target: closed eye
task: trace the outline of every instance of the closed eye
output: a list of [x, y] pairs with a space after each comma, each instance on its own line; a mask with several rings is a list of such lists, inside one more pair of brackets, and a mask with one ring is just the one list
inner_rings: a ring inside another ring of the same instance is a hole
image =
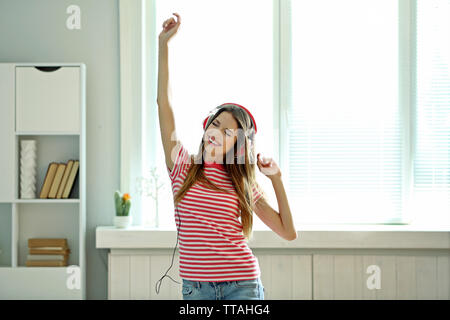
[[[225, 130], [225, 134], [229, 136], [232, 136], [232, 134], [231, 130]], [[218, 125], [217, 122], [213, 122], [212, 124], [216, 127], [220, 126]]]

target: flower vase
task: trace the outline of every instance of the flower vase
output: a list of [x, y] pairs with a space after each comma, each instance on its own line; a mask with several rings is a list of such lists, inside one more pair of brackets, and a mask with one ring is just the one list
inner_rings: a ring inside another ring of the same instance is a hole
[[36, 198], [36, 140], [22, 140], [21, 143], [20, 171], [20, 199], [32, 199]]
[[118, 228], [125, 228], [131, 225], [132, 220], [132, 216], [131, 215], [123, 216], [117, 216], [117, 214], [114, 218], [114, 226]]

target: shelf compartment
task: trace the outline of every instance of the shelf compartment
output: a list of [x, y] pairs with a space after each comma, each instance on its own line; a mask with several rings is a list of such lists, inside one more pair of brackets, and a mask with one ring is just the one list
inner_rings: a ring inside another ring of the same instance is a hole
[[[21, 200], [45, 200], [39, 198], [39, 197], [50, 162], [54, 162], [66, 163], [71, 159], [80, 160], [80, 139], [79, 135], [59, 135], [55, 136], [45, 135], [16, 135], [16, 147], [18, 151], [18, 156], [16, 160], [17, 170], [17, 182], [16, 199]], [[36, 140], [37, 151], [36, 152], [37, 160], [36, 195], [36, 199], [20, 199], [20, 146], [22, 140], [31, 140], [29, 139]], [[79, 199], [79, 177], [80, 167], [79, 169], [73, 187], [68, 199]], [[63, 199], [48, 199], [51, 200], [65, 200]]]
[[14, 268], [0, 267], [1, 288], [8, 288], [8, 290], [0, 290], [0, 300], [7, 300], [11, 299], [28, 300], [38, 299], [40, 300], [51, 299], [55, 300], [76, 299], [82, 299], [81, 291], [82, 285], [79, 290], [75, 287], [70, 289], [68, 285], [73, 284], [72, 279], [77, 273], [81, 278], [80, 266], [70, 265], [67, 267], [16, 267]]
[[19, 227], [18, 242], [18, 267], [26, 267], [27, 256], [29, 252], [28, 243], [28, 238], [67, 238], [69, 248], [71, 252], [69, 256], [68, 265], [79, 265], [79, 225], [80, 217], [79, 213], [80, 209], [78, 203], [43, 203], [39, 204], [33, 203], [17, 203], [18, 223]]

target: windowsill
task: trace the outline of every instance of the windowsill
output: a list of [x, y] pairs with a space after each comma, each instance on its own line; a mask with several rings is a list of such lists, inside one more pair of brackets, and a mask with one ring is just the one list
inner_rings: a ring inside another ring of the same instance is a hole
[[[253, 230], [253, 237], [249, 242], [250, 248], [323, 248], [340, 249], [344, 248], [367, 249], [450, 249], [450, 226], [444, 226], [433, 227], [429, 226], [398, 225], [305, 225], [299, 230], [297, 240], [289, 241], [283, 239], [271, 230]], [[98, 226], [96, 230], [96, 248], [127, 249], [173, 248], [176, 242], [177, 235], [176, 230], [160, 229], [138, 226], [133, 226], [123, 229], [119, 229], [112, 226]]]

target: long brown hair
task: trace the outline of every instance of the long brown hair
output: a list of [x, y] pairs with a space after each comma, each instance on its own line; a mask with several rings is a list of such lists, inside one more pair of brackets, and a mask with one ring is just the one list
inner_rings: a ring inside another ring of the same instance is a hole
[[[252, 238], [253, 215], [254, 206], [252, 205], [254, 200], [252, 188], [254, 187], [262, 193], [262, 199], [267, 200], [267, 196], [255, 179], [255, 169], [256, 165], [255, 150], [255, 133], [250, 118], [246, 112], [240, 108], [232, 104], [228, 104], [220, 107], [209, 119], [205, 128], [207, 129], [209, 125], [222, 111], [230, 111], [238, 123], [238, 134], [241, 135], [237, 140], [233, 148], [225, 155], [223, 161], [225, 169], [230, 176], [235, 190], [239, 199], [239, 207], [244, 236], [248, 240]], [[194, 183], [198, 182], [211, 189], [228, 193], [230, 192], [220, 188], [205, 176], [204, 171], [203, 157], [204, 151], [204, 140], [202, 138], [197, 155], [190, 155], [190, 164], [185, 181], [173, 199], [176, 207], [185, 194]], [[238, 158], [237, 151], [241, 147], [236, 145], [242, 140], [244, 144], [244, 152], [241, 159], [233, 163]], [[230, 162], [229, 159], [235, 159]]]

